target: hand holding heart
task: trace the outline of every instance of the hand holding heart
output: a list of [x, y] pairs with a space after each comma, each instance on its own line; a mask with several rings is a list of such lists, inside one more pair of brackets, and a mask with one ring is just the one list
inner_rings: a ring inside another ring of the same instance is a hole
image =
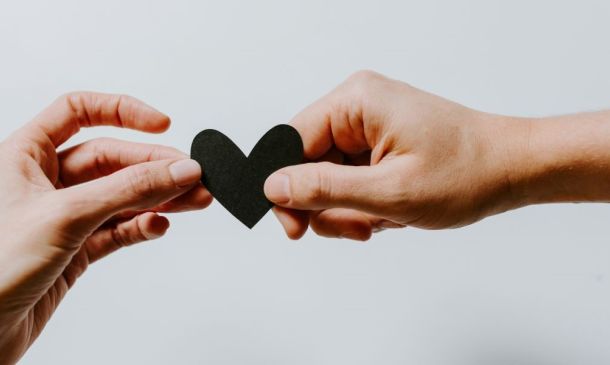
[[408, 226], [436, 229], [466, 225], [491, 214], [515, 207], [508, 178], [508, 145], [500, 142], [516, 134], [513, 124], [495, 116], [475, 111], [375, 73], [358, 72], [333, 91], [297, 115], [291, 123], [303, 138], [305, 158], [312, 162], [282, 169], [267, 179], [264, 189], [267, 197], [278, 206], [274, 210], [289, 236], [296, 239], [303, 235], [309, 225], [321, 236], [367, 240], [375, 230]]
[[266, 199], [263, 189], [266, 178], [275, 171], [283, 167], [303, 162], [303, 148], [301, 139], [297, 131], [293, 127], [286, 125], [278, 125], [269, 130], [259, 141], [247, 157], [228, 137], [216, 130], [207, 129], [198, 134], [193, 141], [191, 148], [191, 157], [200, 163], [205, 172], [201, 180], [216, 199], [220, 203], [239, 220], [250, 229], [272, 208], [273, 204]]
[[91, 263], [122, 247], [162, 236], [168, 228], [170, 222], [160, 214], [204, 208], [211, 202], [211, 196], [199, 183], [201, 173], [200, 166], [173, 148], [107, 139], [97, 139], [57, 152], [58, 148], [82, 127], [106, 125], [130, 128], [146, 132], [161, 133], [169, 127], [169, 118], [137, 100], [126, 96], [85, 93], [64, 95], [29, 123], [0, 144], [0, 364], [15, 363], [37, 337], [68, 290]]
[[520, 118], [496, 115], [476, 111], [372, 72], [364, 71], [355, 74], [333, 91], [297, 115], [291, 123], [302, 137], [306, 164], [284, 168], [269, 177], [263, 187], [267, 198], [278, 205], [274, 210], [290, 238], [300, 238], [309, 226], [321, 236], [366, 240], [379, 229], [411, 226], [430, 229], [458, 227], [472, 223], [490, 215], [531, 204], [562, 202], [610, 202], [610, 112], [606, 111], [545, 118]]

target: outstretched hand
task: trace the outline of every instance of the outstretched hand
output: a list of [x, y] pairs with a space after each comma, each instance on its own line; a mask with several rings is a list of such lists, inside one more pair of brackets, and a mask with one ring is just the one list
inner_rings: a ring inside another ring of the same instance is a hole
[[158, 214], [205, 208], [213, 199], [199, 182], [201, 174], [200, 166], [181, 152], [172, 148], [110, 139], [95, 139], [59, 152], [58, 148], [82, 127], [105, 125], [128, 128], [151, 133], [162, 133], [170, 127], [169, 118], [132, 97], [91, 93], [75, 93], [63, 96], [29, 123], [0, 144], [0, 231], [3, 235], [0, 239], [0, 363], [12, 363], [18, 360], [39, 334], [68, 290], [91, 263], [122, 247], [162, 236], [169, 227], [169, 220]]
[[295, 239], [301, 237], [310, 225], [315, 232], [323, 236], [367, 240], [373, 232], [381, 229], [411, 226], [433, 229], [462, 226], [492, 214], [514, 207], [507, 168], [509, 156], [504, 140], [512, 140], [514, 145], [520, 144], [518, 135], [523, 129], [514, 126], [527, 123], [513, 118], [509, 124], [506, 119], [473, 110], [372, 72], [364, 71], [355, 74], [333, 91], [297, 115], [291, 123], [303, 137], [305, 156], [311, 163], [285, 168], [271, 175], [266, 181], [265, 192], [268, 198], [278, 206], [273, 209], [289, 236]]

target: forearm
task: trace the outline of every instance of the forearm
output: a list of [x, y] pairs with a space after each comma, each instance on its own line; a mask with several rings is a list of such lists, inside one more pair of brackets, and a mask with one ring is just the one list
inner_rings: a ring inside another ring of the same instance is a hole
[[511, 138], [515, 139], [510, 150], [511, 156], [509, 160], [513, 166], [509, 167], [508, 178], [510, 182], [513, 199], [521, 205], [558, 202], [610, 202], [610, 111], [536, 119], [516, 119], [509, 122], [514, 128]]

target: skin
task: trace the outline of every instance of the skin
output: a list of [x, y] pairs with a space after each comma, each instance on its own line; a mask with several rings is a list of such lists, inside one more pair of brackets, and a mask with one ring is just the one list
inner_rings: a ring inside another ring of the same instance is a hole
[[310, 163], [285, 168], [271, 175], [265, 183], [265, 193], [277, 206], [274, 211], [289, 237], [299, 239], [310, 226], [317, 234], [327, 237], [342, 237], [364, 241], [380, 230], [410, 226], [428, 229], [454, 228], [470, 224], [491, 215], [532, 204], [559, 202], [606, 202], [610, 200], [610, 112], [587, 113], [561, 117], [541, 118], [518, 118], [489, 114], [471, 109], [370, 71], [361, 71], [352, 76], [334, 90], [298, 114], [291, 123], [303, 137], [305, 157]]
[[200, 184], [201, 169], [197, 163], [173, 148], [108, 139], [97, 139], [60, 151], [59, 147], [82, 127], [104, 125], [129, 128], [152, 133], [161, 133], [169, 128], [170, 118], [132, 97], [90, 93], [74, 93], [63, 96], [31, 121], [0, 144], [0, 232], [4, 232], [0, 240], [0, 364], [13, 364], [20, 358], [38, 336], [66, 293], [90, 264], [122, 247], [163, 236], [169, 226], [169, 220], [159, 214], [204, 208], [211, 203], [212, 197]]

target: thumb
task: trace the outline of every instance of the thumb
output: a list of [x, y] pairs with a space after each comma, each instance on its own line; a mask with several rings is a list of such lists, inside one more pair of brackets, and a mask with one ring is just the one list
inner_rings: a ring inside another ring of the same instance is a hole
[[81, 222], [85, 220], [95, 225], [124, 210], [141, 210], [154, 207], [175, 197], [189, 190], [201, 177], [201, 167], [196, 161], [189, 159], [169, 159], [142, 163], [128, 167], [105, 177], [59, 191], [67, 194], [66, 199], [72, 207], [72, 211], [78, 212], [78, 217]]
[[390, 189], [389, 185], [391, 181], [387, 168], [381, 165], [369, 166], [350, 166], [335, 164], [327, 162], [320, 162], [291, 166], [280, 170], [271, 175], [265, 182], [264, 191], [267, 198], [276, 204], [283, 207], [301, 210], [318, 210], [339, 207], [356, 209], [373, 214], [383, 215], [392, 198], [391, 193], [394, 189]]

